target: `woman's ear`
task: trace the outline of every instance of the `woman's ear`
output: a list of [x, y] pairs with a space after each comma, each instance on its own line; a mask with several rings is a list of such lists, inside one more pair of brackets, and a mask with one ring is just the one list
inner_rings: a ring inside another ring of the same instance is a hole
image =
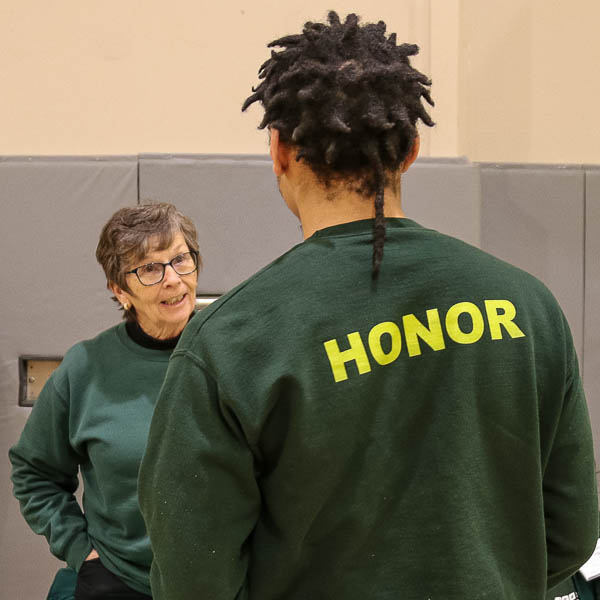
[[108, 286], [115, 296], [120, 303], [124, 306], [127, 304], [131, 305], [130, 295], [126, 292], [114, 282], [109, 282]]

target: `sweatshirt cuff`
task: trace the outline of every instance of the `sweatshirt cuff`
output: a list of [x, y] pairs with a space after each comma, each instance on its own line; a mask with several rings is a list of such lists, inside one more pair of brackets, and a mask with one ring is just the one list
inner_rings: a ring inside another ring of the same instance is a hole
[[68, 566], [78, 572], [81, 566], [93, 548], [90, 540], [87, 535], [83, 535], [74, 540], [66, 554], [66, 562]]

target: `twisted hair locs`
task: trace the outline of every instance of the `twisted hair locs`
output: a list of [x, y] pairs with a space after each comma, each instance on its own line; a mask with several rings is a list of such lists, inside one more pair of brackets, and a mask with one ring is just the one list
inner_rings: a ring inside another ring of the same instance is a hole
[[418, 46], [411, 44], [396, 44], [396, 33], [386, 36], [386, 23], [359, 25], [359, 16], [350, 13], [343, 24], [335, 11], [328, 14], [328, 24], [307, 22], [301, 34], [283, 37], [270, 43], [268, 47], [285, 48], [278, 52], [271, 50], [271, 57], [258, 69], [261, 82], [243, 104], [242, 112], [258, 100], [266, 111], [258, 129], [267, 127], [279, 130], [281, 141], [292, 145], [297, 149], [297, 159], [305, 162], [326, 186], [332, 181], [351, 180], [363, 194], [374, 195], [375, 214], [372, 275], [377, 278], [381, 264], [385, 239], [384, 190], [390, 174], [396, 172], [409, 154], [418, 134], [416, 124], [419, 119], [429, 127], [434, 124], [422, 103], [422, 99], [434, 106], [429, 90], [430, 80], [410, 65], [409, 57], [418, 54]]

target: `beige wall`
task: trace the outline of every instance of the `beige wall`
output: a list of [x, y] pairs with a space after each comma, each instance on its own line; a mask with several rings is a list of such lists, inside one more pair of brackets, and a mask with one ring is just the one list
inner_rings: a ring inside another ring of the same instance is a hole
[[[253, 107], [246, 116], [240, 113], [241, 103], [257, 80], [256, 71], [268, 54], [266, 43], [277, 36], [298, 31], [306, 19], [322, 19], [333, 3], [314, 0], [291, 3], [257, 0], [251, 3], [186, 0], [54, 0], [3, 0], [0, 4], [0, 70], [3, 82], [0, 97], [0, 155], [31, 154], [135, 154], [145, 152], [178, 153], [266, 153], [265, 135], [255, 130], [260, 118], [260, 107]], [[422, 52], [415, 64], [434, 78], [436, 130], [423, 132], [423, 154], [437, 156], [465, 155], [473, 160], [499, 161], [600, 163], [600, 112], [591, 108], [600, 91], [600, 81], [595, 66], [599, 45], [593, 28], [600, 18], [600, 4], [593, 0], [554, 1], [546, 0], [373, 0], [336, 7], [342, 15], [352, 9], [368, 20], [384, 19], [401, 40], [419, 43]]]
[[600, 163], [600, 113], [595, 106], [600, 94], [600, 77], [597, 66], [600, 50], [598, 27], [600, 20], [600, 4], [595, 0], [574, 0], [570, 3], [559, 0], [461, 0], [460, 37], [459, 146], [459, 150], [474, 160], [489, 161]]

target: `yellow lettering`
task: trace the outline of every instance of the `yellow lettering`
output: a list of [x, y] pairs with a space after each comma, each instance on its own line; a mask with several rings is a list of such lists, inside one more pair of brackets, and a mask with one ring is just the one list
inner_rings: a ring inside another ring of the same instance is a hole
[[[462, 344], [471, 344], [480, 340], [484, 331], [484, 320], [480, 310], [475, 304], [468, 302], [462, 302], [454, 305], [449, 309], [446, 315], [446, 331], [453, 341]], [[472, 328], [470, 332], [465, 332], [461, 330], [459, 323], [459, 316], [464, 313], [470, 314], [472, 322]]]
[[[509, 300], [485, 300], [485, 313], [473, 302], [459, 302], [450, 307], [446, 314], [444, 323], [448, 337], [458, 344], [474, 344], [482, 338], [485, 330], [485, 316], [489, 324], [491, 340], [501, 340], [503, 336], [502, 327], [512, 339], [526, 336], [514, 321], [516, 316], [516, 307]], [[408, 355], [412, 357], [422, 354], [421, 342], [425, 342], [435, 352], [446, 348], [445, 339], [438, 308], [426, 310], [427, 323], [422, 323], [413, 313], [402, 316], [402, 323]], [[341, 351], [336, 338], [323, 343], [330, 365], [335, 383], [348, 380], [347, 363], [354, 361], [359, 375], [371, 372], [371, 366], [367, 352], [360, 333], [357, 331], [347, 334], [349, 348]], [[380, 365], [388, 365], [397, 360], [402, 351], [402, 334], [399, 324], [389, 321], [384, 321], [373, 326], [368, 334], [368, 348], [374, 360]], [[462, 315], [469, 315], [471, 323], [469, 328], [467, 317]], [[463, 317], [462, 328], [460, 321]]]
[[494, 340], [502, 339], [501, 325], [505, 328], [511, 338], [516, 338], [525, 337], [524, 333], [513, 321], [516, 316], [516, 308], [509, 300], [485, 300], [485, 307], [490, 328], [491, 338]]
[[330, 363], [335, 382], [339, 382], [348, 379], [345, 363], [355, 360], [359, 374], [363, 374], [372, 371], [365, 348], [359, 333], [354, 332], [347, 335], [350, 346], [349, 350], [340, 351], [337, 341], [334, 339], [324, 342], [324, 346]]
[[442, 350], [446, 347], [440, 321], [438, 309], [431, 309], [426, 311], [428, 322], [427, 326], [423, 325], [413, 314], [403, 315], [403, 324], [407, 348], [409, 356], [421, 355], [421, 350], [418, 337], [428, 344], [435, 351]]
[[[401, 334], [399, 328], [395, 323], [389, 321], [376, 324], [370, 331], [368, 337], [368, 342], [369, 348], [374, 359], [381, 365], [386, 365], [396, 360], [401, 352]], [[381, 343], [381, 338], [384, 334], [388, 334], [391, 339], [391, 347], [388, 353], [384, 352]]]

